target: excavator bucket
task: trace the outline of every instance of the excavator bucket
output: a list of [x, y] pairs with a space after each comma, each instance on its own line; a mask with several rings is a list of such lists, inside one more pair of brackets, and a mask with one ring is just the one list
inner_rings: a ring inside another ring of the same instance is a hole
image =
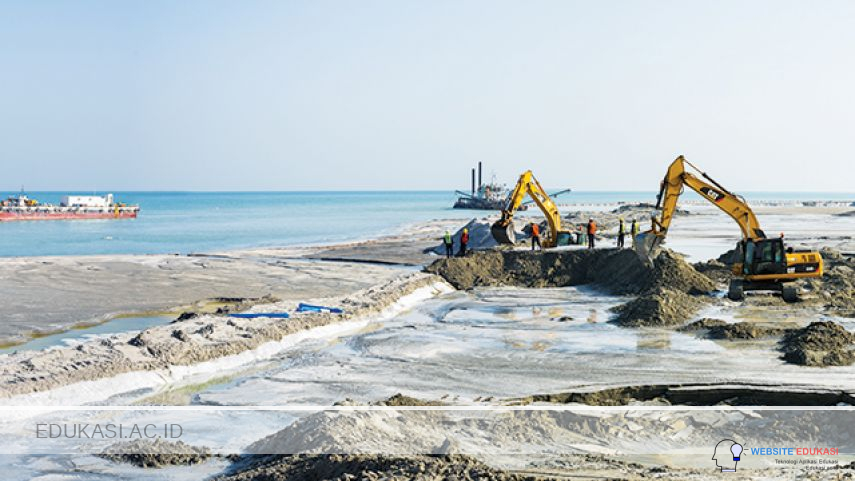
[[660, 246], [664, 240], [664, 237], [651, 231], [647, 231], [636, 235], [634, 239], [634, 249], [641, 259], [648, 265], [652, 264], [653, 259], [658, 255]]
[[494, 239], [500, 244], [515, 244], [516, 239], [513, 222], [508, 223], [507, 225], [503, 225], [501, 221], [496, 221], [491, 227], [491, 233]]

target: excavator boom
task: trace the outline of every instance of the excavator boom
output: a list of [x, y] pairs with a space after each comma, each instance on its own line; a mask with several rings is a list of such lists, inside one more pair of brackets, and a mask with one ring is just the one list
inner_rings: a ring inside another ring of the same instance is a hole
[[[667, 233], [676, 211], [677, 202], [685, 186], [687, 186], [709, 201], [736, 221], [740, 228], [744, 239], [761, 239], [766, 237], [754, 213], [742, 197], [730, 192], [680, 155], [670, 166], [660, 186], [660, 191], [657, 197], [657, 209], [662, 210], [658, 217], [653, 216], [651, 229], [636, 236], [635, 241], [636, 250], [643, 259], [650, 261], [656, 254]], [[700, 174], [702, 178], [686, 170], [686, 165], [690, 166]]]

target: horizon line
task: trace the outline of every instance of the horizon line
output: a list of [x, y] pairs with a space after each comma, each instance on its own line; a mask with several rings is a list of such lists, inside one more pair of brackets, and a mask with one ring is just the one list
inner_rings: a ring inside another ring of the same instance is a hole
[[[1, 192], [29, 193], [27, 192], [57, 194], [86, 193], [94, 195], [119, 192], [126, 193], [186, 193], [190, 194], [243, 193], [370, 193], [419, 193], [428, 192], [432, 193], [445, 192], [451, 194], [456, 194], [457, 190], [441, 189], [308, 189], [286, 190], [184, 190], [158, 189], [128, 189], [103, 190], [71, 189], [60, 190], [46, 189], [23, 190], [19, 189], [0, 189]], [[766, 193], [775, 194], [779, 193], [820, 194], [849, 194], [855, 196], [855, 191], [833, 190], [820, 191], [816, 190], [744, 190], [745, 193]], [[582, 193], [633, 193], [648, 194], [657, 190], [622, 190], [592, 189], [590, 190], [573, 190], [565, 194], [570, 195]]]

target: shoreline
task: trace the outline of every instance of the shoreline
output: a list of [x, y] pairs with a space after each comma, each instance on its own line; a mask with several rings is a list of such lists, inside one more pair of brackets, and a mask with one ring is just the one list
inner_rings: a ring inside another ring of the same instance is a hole
[[[6, 322], [0, 326], [0, 345], [7, 348], [41, 337], [75, 329], [101, 325], [118, 317], [149, 312], [178, 313], [214, 298], [227, 297], [257, 298], [269, 295], [282, 299], [302, 299], [324, 297], [367, 286], [366, 278], [389, 279], [396, 271], [424, 266], [440, 257], [423, 253], [425, 249], [436, 246], [445, 228], [455, 232], [466, 220], [455, 218], [406, 223], [386, 233], [351, 241], [201, 252], [185, 254], [108, 254], [0, 257], [0, 294], [12, 301], [0, 311]], [[692, 260], [702, 261], [708, 256], [714, 257], [732, 247], [728, 238], [737, 239], [738, 229], [712, 206], [688, 203], [694, 215], [680, 221], [680, 227], [670, 236], [669, 243], [675, 250], [694, 249], [700, 244], [710, 244]], [[817, 234], [802, 223], [793, 223], [787, 237], [798, 243], [831, 245], [846, 255], [855, 254], [855, 243], [848, 235], [855, 216], [836, 216], [836, 210], [823, 207], [805, 207], [809, 214], [841, 224], [830, 239], [816, 239]], [[790, 207], [763, 207], [763, 214], [773, 217], [792, 211]], [[469, 211], [471, 218], [482, 219], [496, 214], [491, 211]], [[521, 219], [541, 215], [537, 210], [518, 214]], [[605, 244], [610, 243], [610, 226], [604, 225]], [[609, 206], [634, 204], [630, 202], [615, 202]], [[720, 230], [725, 236], [709, 235]], [[564, 210], [565, 217], [575, 213]]]

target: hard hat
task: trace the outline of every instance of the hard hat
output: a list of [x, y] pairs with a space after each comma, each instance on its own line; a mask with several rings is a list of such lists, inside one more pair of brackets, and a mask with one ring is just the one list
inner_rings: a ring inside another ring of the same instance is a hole
[[468, 233], [468, 228], [464, 228], [463, 231], [464, 233]]

